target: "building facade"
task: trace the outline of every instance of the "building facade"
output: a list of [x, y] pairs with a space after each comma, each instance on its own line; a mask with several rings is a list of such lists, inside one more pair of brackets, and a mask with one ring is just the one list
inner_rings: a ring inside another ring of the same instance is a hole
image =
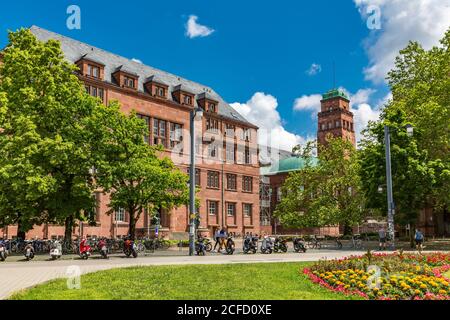
[[[97, 97], [107, 104], [113, 101], [119, 101], [123, 112], [127, 114], [133, 111], [148, 125], [148, 134], [145, 138], [150, 145], [162, 145], [165, 151], [163, 155], [171, 158], [180, 170], [189, 173], [189, 159], [190, 141], [189, 137], [190, 113], [193, 108], [199, 107], [204, 110], [204, 117], [196, 124], [197, 156], [196, 181], [199, 191], [200, 206], [197, 211], [200, 216], [200, 231], [211, 235], [218, 227], [226, 227], [230, 233], [243, 234], [247, 232], [259, 233], [259, 168], [257, 146], [257, 127], [245, 119], [229, 105], [212, 89], [206, 86], [116, 55], [38, 27], [33, 26], [30, 30], [41, 41], [52, 39], [58, 40], [67, 60], [77, 65], [79, 69], [78, 75], [90, 95]], [[103, 236], [113, 238], [126, 235], [128, 231], [128, 213], [121, 209], [107, 216], [109, 199], [108, 195], [97, 191], [97, 222], [95, 227], [82, 223], [73, 231], [74, 236]], [[170, 238], [185, 237], [189, 227], [189, 219], [188, 208], [183, 206], [169, 212], [163, 211], [156, 213], [160, 220], [161, 228], [159, 233]], [[37, 226], [27, 234], [27, 238], [49, 239], [63, 236], [65, 227], [50, 225]], [[149, 215], [143, 215], [136, 225], [138, 236], [151, 235], [155, 227]], [[10, 226], [0, 231], [0, 236], [11, 238], [17, 234], [17, 226]]]

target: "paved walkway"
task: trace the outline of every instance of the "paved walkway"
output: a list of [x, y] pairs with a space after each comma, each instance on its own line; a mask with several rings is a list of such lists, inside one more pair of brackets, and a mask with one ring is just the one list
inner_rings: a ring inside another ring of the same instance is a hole
[[319, 251], [309, 251], [304, 254], [299, 254], [291, 253], [283, 254], [263, 255], [259, 254], [253, 255], [246, 255], [240, 254], [231, 256], [221, 255], [212, 255], [204, 257], [175, 256], [155, 257], [140, 257], [136, 259], [121, 257], [113, 257], [108, 260], [104, 260], [92, 258], [86, 261], [80, 260], [40, 261], [33, 261], [27, 262], [23, 261], [7, 262], [0, 263], [0, 299], [7, 299], [12, 293], [58, 278], [65, 278], [68, 267], [74, 266], [78, 266], [82, 274], [111, 269], [135, 266], [172, 265], [215, 264], [254, 263], [300, 262], [316, 261], [324, 258], [331, 259], [340, 258], [351, 255], [360, 254], [364, 254], [364, 252], [347, 251], [329, 251], [321, 250]]

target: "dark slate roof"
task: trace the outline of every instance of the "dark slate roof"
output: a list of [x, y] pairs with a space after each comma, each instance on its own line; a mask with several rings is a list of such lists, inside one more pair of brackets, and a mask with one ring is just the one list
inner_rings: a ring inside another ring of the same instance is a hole
[[[112, 74], [120, 67], [128, 72], [139, 76], [138, 85], [139, 91], [144, 92], [143, 84], [149, 77], [154, 76], [160, 81], [169, 86], [169, 90], [172, 92], [181, 85], [184, 90], [199, 95], [206, 92], [210, 95], [212, 99], [219, 102], [219, 115], [229, 119], [241, 122], [251, 126], [256, 126], [249, 122], [226, 102], [212, 89], [203, 85], [160, 70], [106, 51], [87, 44], [61, 35], [33, 25], [30, 30], [39, 40], [44, 41], [51, 39], [58, 40], [60, 43], [66, 59], [73, 63], [79, 60], [84, 56], [88, 59], [98, 62], [105, 65], [105, 81], [112, 83]], [[173, 100], [170, 94], [169, 99]]]

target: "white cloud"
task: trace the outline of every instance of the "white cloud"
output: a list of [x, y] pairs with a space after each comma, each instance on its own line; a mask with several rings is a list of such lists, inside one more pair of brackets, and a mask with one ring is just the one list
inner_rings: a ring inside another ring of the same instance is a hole
[[322, 68], [320, 64], [313, 63], [310, 67], [306, 72], [309, 76], [313, 76], [316, 75], [322, 71]]
[[198, 17], [194, 15], [190, 15], [188, 20], [186, 24], [186, 34], [189, 38], [204, 37], [211, 35], [215, 30], [203, 25], [201, 25], [197, 23]]
[[382, 83], [385, 79], [389, 70], [394, 66], [395, 58], [398, 54], [400, 50], [407, 46], [410, 40], [419, 42], [427, 49], [439, 44], [439, 39], [441, 39], [450, 25], [450, 0], [355, 0], [354, 1], [363, 19], [368, 19], [370, 15], [367, 12], [367, 8], [372, 5], [379, 6], [381, 15], [381, 29], [372, 31], [370, 36], [365, 40], [366, 48], [369, 59], [369, 65], [364, 71], [367, 80], [371, 80], [375, 83]]
[[144, 63], [140, 60], [136, 58], [135, 58], [130, 59], [134, 62], [142, 64]]
[[312, 112], [316, 114], [321, 111], [320, 110], [321, 105], [320, 102], [322, 99], [322, 95], [320, 94], [315, 94], [311, 95], [304, 95], [301, 97], [296, 99], [294, 103], [294, 110], [297, 111], [314, 111]]
[[259, 144], [269, 146], [280, 149], [290, 151], [295, 146], [299, 144], [303, 144], [308, 140], [313, 140], [316, 138], [310, 137], [305, 138], [287, 131], [283, 126], [282, 120], [277, 109], [278, 105], [277, 99], [271, 95], [260, 92], [256, 92], [250, 100], [245, 103], [234, 103], [230, 105], [248, 120], [256, 125], [260, 128], [258, 134]]

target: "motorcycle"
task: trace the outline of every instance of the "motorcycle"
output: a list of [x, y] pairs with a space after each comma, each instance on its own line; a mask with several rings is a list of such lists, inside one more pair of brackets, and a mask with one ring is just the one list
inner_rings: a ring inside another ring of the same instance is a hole
[[32, 245], [30, 244], [29, 244], [25, 247], [24, 251], [24, 255], [27, 261], [29, 261], [33, 259], [34, 257], [34, 249]]
[[0, 243], [0, 261], [5, 261], [8, 255], [8, 253], [6, 249], [6, 246], [2, 243]]
[[229, 255], [233, 255], [233, 254], [235, 250], [235, 244], [233, 239], [232, 236], [228, 236], [226, 243], [226, 253]]
[[261, 253], [266, 254], [272, 254], [274, 248], [274, 244], [272, 240], [269, 236], [265, 236], [263, 239], [261, 246]]
[[258, 238], [256, 237], [247, 236], [244, 240], [243, 249], [244, 254], [247, 254], [251, 252], [256, 255], [258, 243]]
[[274, 252], [276, 253], [281, 252], [286, 253], [288, 249], [287, 242], [287, 240], [280, 238], [282, 237], [277, 237], [275, 238], [274, 247]]
[[108, 249], [105, 240], [100, 240], [98, 244], [98, 247], [102, 258], [107, 259], [108, 259]]
[[56, 241], [53, 245], [51, 249], [50, 250], [50, 256], [52, 260], [56, 260], [61, 258], [62, 254], [62, 246], [60, 242], [58, 241]]
[[137, 251], [137, 247], [133, 240], [126, 240], [124, 244], [124, 252], [127, 258], [128, 256], [128, 259], [131, 255], [133, 258], [137, 258], [138, 254]]
[[92, 250], [92, 248], [88, 245], [86, 240], [84, 240], [80, 242], [79, 249], [79, 253], [80, 257], [84, 260], [87, 260], [91, 254]]
[[299, 238], [294, 238], [293, 242], [294, 246], [294, 251], [297, 253], [301, 252], [305, 253], [307, 250], [304, 242], [303, 239]]
[[204, 238], [204, 241], [205, 249], [207, 252], [211, 252], [213, 248], [213, 245], [210, 239], [206, 238]]
[[203, 255], [205, 257], [207, 249], [206, 251], [205, 239], [200, 237], [199, 237], [196, 242], [195, 245], [195, 250], [198, 256]]

